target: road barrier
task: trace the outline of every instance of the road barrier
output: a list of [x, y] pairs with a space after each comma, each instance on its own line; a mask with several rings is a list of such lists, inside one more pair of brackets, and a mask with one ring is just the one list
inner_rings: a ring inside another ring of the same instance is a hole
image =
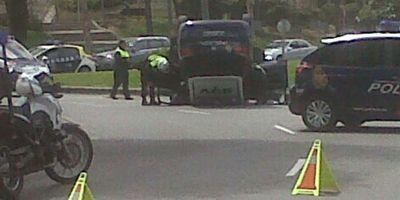
[[321, 192], [324, 193], [338, 193], [339, 189], [337, 183], [329, 166], [326, 158], [323, 151], [322, 145], [320, 140], [315, 140], [308, 155], [307, 159], [305, 163], [294, 187], [291, 195], [309, 195], [320, 196]]
[[83, 172], [82, 172], [78, 178], [74, 186], [70, 195], [69, 196], [68, 200], [94, 200], [93, 194], [92, 193], [88, 185], [87, 177], [88, 177], [87, 173]]

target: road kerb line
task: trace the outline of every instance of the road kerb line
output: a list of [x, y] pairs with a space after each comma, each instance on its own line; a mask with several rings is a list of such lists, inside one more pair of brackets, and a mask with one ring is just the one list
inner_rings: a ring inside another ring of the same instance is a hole
[[289, 177], [294, 176], [301, 170], [304, 165], [305, 161], [305, 159], [298, 159], [294, 166], [292, 167], [286, 175], [286, 177]]
[[277, 129], [282, 131], [291, 135], [294, 135], [297, 134], [293, 131], [289, 129], [279, 125], [278, 125], [273, 126]]
[[191, 110], [178, 110], [178, 112], [180, 112], [190, 114], [197, 114], [206, 115], [210, 115], [211, 113], [199, 111]]

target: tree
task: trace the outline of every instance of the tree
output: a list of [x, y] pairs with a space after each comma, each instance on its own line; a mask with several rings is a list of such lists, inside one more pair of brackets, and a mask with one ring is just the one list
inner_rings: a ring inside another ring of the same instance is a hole
[[[233, 18], [237, 19], [241, 18], [241, 15], [245, 12], [246, 6], [245, 8], [246, 0], [208, 0], [210, 16], [211, 19], [221, 19], [226, 14], [233, 16]], [[176, 11], [177, 16], [181, 15], [185, 15], [192, 19], [201, 19], [201, 1], [197, 0], [173, 0]]]
[[145, 0], [145, 14], [146, 22], [147, 34], [153, 34], [153, 22], [152, 13], [151, 0]]
[[5, 2], [7, 14], [8, 21], [8, 25], [10, 33], [16, 37], [16, 39], [24, 43], [27, 39], [27, 33], [29, 21], [29, 14], [28, 9], [27, 0], [4, 0]]

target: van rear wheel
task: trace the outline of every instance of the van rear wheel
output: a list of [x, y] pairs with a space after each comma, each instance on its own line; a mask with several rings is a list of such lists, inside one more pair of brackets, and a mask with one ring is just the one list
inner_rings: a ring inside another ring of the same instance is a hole
[[316, 131], [318, 132], [331, 130], [336, 126], [337, 122], [335, 109], [334, 108], [330, 102], [326, 100], [317, 98], [315, 98], [310, 100], [306, 102], [305, 108], [303, 112], [302, 117], [304, 124], [312, 131]]

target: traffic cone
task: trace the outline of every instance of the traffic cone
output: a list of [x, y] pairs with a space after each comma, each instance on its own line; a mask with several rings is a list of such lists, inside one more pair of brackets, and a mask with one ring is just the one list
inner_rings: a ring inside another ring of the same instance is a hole
[[87, 178], [87, 174], [86, 172], [82, 172], [78, 178], [78, 179], [75, 184], [71, 193], [69, 196], [68, 200], [94, 200], [93, 194], [92, 194], [90, 189], [88, 186]]
[[336, 181], [330, 168], [324, 155], [321, 142], [320, 140], [315, 140], [312, 146], [302, 170], [294, 187], [291, 195], [300, 195], [298, 194], [319, 196], [321, 192], [328, 193], [338, 193], [339, 191]]

